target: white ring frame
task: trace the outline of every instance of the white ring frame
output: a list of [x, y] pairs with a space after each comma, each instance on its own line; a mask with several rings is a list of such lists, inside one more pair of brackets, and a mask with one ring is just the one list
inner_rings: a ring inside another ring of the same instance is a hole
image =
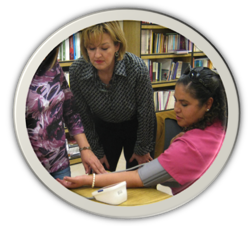
[[[211, 43], [199, 33], [189, 26], [178, 20], [166, 15], [145, 10], [133, 9], [118, 9], [94, 13], [75, 20], [62, 27], [45, 40], [33, 54], [24, 68], [17, 86], [14, 103], [14, 118], [16, 135], [21, 149], [28, 163], [34, 172], [43, 183], [53, 192], [64, 200], [77, 207], [91, 213], [103, 216], [115, 218], [141, 218], [160, 214], [174, 209], [188, 202], [205, 190], [215, 179], [221, 171], [226, 163], [231, 153], [235, 143], [239, 126], [239, 100], [234, 80], [228, 67], [224, 60]], [[185, 36], [197, 45], [213, 62], [222, 78], [227, 95], [228, 103], [228, 121], [227, 132], [221, 149], [217, 157], [206, 173], [197, 181], [187, 189], [181, 193], [173, 197], [163, 201], [148, 205], [129, 207], [111, 206], [98, 203], [88, 200], [68, 190], [55, 181], [43, 167], [35, 155], [30, 143], [26, 129], [25, 116], [25, 107], [27, 92], [33, 76], [36, 70], [46, 54], [50, 52], [54, 47], [74, 33], [91, 25], [106, 21], [121, 20], [134, 20], [143, 21], [146, 20], [172, 29]]]

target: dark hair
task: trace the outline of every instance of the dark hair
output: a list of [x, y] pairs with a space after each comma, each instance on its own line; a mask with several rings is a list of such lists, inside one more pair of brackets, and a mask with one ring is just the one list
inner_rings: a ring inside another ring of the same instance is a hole
[[57, 45], [46, 57], [43, 61], [38, 68], [37, 72], [35, 73], [39, 76], [43, 75], [44, 73], [53, 67], [56, 62], [58, 56], [59, 48], [60, 45]]
[[177, 82], [177, 84], [181, 84], [185, 86], [185, 89], [191, 96], [199, 101], [199, 107], [203, 106], [208, 100], [211, 96], [213, 99], [213, 103], [211, 109], [205, 113], [204, 117], [196, 123], [191, 126], [186, 128], [186, 131], [195, 128], [204, 129], [214, 123], [218, 118], [221, 122], [225, 130], [227, 123], [227, 103], [226, 94], [222, 82], [218, 73], [205, 67], [198, 67], [192, 69], [188, 68], [180, 78]]

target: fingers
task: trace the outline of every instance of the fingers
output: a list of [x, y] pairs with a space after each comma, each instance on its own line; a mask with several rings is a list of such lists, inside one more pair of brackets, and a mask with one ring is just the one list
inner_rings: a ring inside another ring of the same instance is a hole
[[63, 180], [65, 181], [72, 182], [73, 184], [73, 182], [77, 181], [77, 177], [71, 177], [65, 176]]
[[180, 137], [184, 135], [186, 133], [184, 132], [180, 132], [178, 137]]
[[93, 164], [92, 167], [95, 173], [99, 174], [104, 173], [106, 172], [103, 165], [99, 162], [97, 165]]
[[130, 164], [135, 158], [135, 155], [133, 153], [132, 156], [129, 161]]
[[55, 179], [62, 185], [67, 188], [73, 188], [72, 183], [65, 180], [60, 180], [59, 178]]
[[85, 173], [88, 174], [89, 174], [90, 170], [90, 168], [87, 163], [83, 162], [83, 165], [85, 169]]

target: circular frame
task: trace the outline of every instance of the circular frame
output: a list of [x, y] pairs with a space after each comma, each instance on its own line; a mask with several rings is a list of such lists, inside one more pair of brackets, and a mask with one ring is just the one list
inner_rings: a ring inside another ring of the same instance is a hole
[[[174, 209], [186, 203], [196, 197], [210, 185], [218, 175], [226, 163], [231, 153], [235, 143], [239, 126], [239, 102], [235, 83], [231, 73], [226, 63], [216, 49], [207, 39], [194, 29], [180, 21], [167, 15], [162, 14], [145, 10], [133, 9], [118, 9], [94, 13], [72, 21], [55, 32], [42, 43], [33, 54], [25, 66], [17, 85], [14, 103], [14, 115], [15, 129], [19, 145], [28, 163], [33, 171], [42, 182], [53, 192], [64, 200], [81, 209], [91, 213], [103, 216], [115, 218], [141, 218], [160, 214]], [[170, 28], [186, 37], [197, 45], [212, 61], [216, 67], [222, 79], [226, 92], [228, 104], [228, 119], [226, 135], [223, 144], [217, 157], [210, 167], [202, 177], [184, 191], [171, 198], [152, 204], [140, 206], [125, 207], [117, 206], [111, 206], [97, 203], [82, 197], [65, 188], [55, 180], [44, 168], [36, 156], [31, 146], [27, 132], [25, 120], [25, 108], [27, 92], [33, 76], [43, 59], [54, 47], [74, 33], [82, 29], [101, 22], [115, 20], [128, 20], [149, 21]]]

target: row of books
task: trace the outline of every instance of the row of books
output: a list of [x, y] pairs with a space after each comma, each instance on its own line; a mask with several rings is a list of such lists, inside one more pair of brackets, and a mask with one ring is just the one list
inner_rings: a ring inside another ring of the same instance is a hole
[[145, 21], [141, 21], [141, 24], [145, 24], [145, 25], [149, 24], [153, 24], [155, 23]]
[[150, 30], [142, 30], [141, 33], [141, 54], [158, 54], [163, 53], [168, 54], [166, 53], [185, 54], [191, 52], [192, 52], [193, 43], [182, 35], [175, 33], [156, 33], [152, 30], [148, 29]]
[[211, 70], [215, 68], [214, 67], [213, 64], [209, 58], [194, 58], [193, 61], [193, 66], [196, 67], [207, 67], [211, 69]]
[[180, 78], [180, 77], [185, 70], [190, 64], [186, 62], [180, 61], [174, 62], [173, 59], [159, 59], [155, 61], [153, 60], [146, 59], [144, 61], [149, 71], [151, 82], [155, 82], [168, 81]]
[[61, 43], [58, 56], [58, 60], [61, 61], [65, 61], [78, 59], [81, 55], [80, 48], [80, 32], [79, 32], [72, 35]]
[[75, 139], [72, 137], [68, 138], [66, 140], [66, 147], [69, 159], [78, 158], [80, 157], [80, 153], [78, 144], [77, 144]]
[[161, 111], [165, 110], [174, 109], [174, 105], [175, 101], [174, 96], [175, 91], [173, 90], [165, 90], [163, 91], [155, 91], [154, 93], [154, 97], [155, 111]]

